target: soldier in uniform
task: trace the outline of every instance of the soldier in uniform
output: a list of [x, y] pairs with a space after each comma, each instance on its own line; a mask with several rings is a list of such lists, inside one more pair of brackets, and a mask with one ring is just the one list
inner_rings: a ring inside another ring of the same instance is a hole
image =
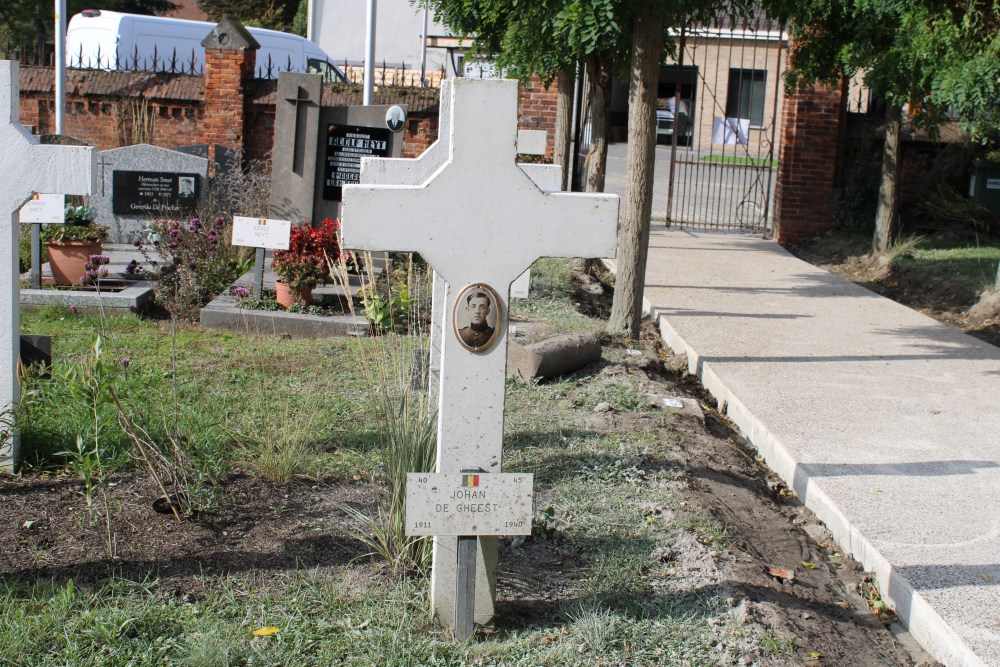
[[462, 341], [468, 346], [475, 349], [481, 348], [492, 339], [495, 329], [487, 324], [487, 317], [491, 309], [491, 299], [485, 291], [472, 291], [466, 298], [466, 308], [470, 317], [470, 324], [460, 329], [459, 334]]

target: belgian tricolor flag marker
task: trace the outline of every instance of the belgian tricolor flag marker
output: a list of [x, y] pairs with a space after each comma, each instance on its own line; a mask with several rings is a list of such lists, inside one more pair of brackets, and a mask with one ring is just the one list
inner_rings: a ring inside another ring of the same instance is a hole
[[467, 474], [463, 476], [462, 487], [479, 487], [479, 474]]

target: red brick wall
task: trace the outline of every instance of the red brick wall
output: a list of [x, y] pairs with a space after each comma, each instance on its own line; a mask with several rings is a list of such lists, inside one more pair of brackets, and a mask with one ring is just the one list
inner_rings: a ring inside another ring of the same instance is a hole
[[784, 245], [803, 237], [831, 227], [834, 223], [832, 208], [836, 191], [836, 174], [840, 157], [846, 112], [844, 101], [848, 84], [844, 81], [836, 87], [820, 84], [802, 87], [793, 94], [785, 97], [782, 110], [783, 121], [780, 158], [775, 193], [775, 200], [778, 242]]
[[[135, 117], [144, 118], [152, 133], [150, 143], [169, 148], [201, 143], [201, 120], [203, 115], [202, 94], [204, 83], [201, 76], [175, 75], [169, 84], [164, 85], [162, 75], [152, 76], [146, 73], [98, 72], [70, 70], [67, 76], [64, 132], [104, 150], [135, 143], [136, 134], [132, 131]], [[38, 135], [55, 133], [55, 115], [53, 93], [53, 72], [51, 68], [23, 67], [21, 71], [20, 113], [22, 123], [32, 127]]]
[[216, 144], [243, 153], [245, 137], [246, 110], [244, 104], [248, 84], [252, 81], [256, 60], [256, 50], [234, 50], [206, 49], [204, 112], [202, 123], [202, 143], [209, 144], [209, 159], [214, 161]]
[[551, 161], [553, 157], [556, 114], [558, 92], [555, 80], [547, 89], [537, 75], [533, 75], [531, 81], [519, 87], [519, 112], [518, 123], [520, 129], [543, 130], [547, 132], [546, 161]]
[[[129, 129], [132, 115], [151, 116], [152, 144], [168, 148], [213, 143], [242, 148], [247, 163], [269, 162], [273, 143], [275, 116], [274, 98], [276, 82], [252, 79], [252, 61], [242, 57], [242, 51], [211, 51], [205, 76], [72, 70], [68, 73], [65, 133], [104, 150], [131, 144]], [[438, 91], [434, 89], [384, 88], [377, 92], [375, 104], [406, 103], [409, 110], [403, 145], [403, 157], [417, 157], [438, 138]], [[49, 68], [23, 67], [21, 71], [21, 122], [40, 134], [54, 134], [53, 70]], [[551, 159], [555, 119], [556, 87], [545, 90], [537, 79], [519, 92], [519, 124], [522, 129], [541, 129], [549, 132], [547, 157]], [[323, 100], [333, 104], [361, 104], [361, 87], [350, 85], [334, 86], [328, 83]]]
[[432, 114], [428, 115], [409, 114], [407, 120], [407, 126], [404, 131], [403, 158], [414, 158], [420, 155], [437, 140], [439, 123], [436, 111]]

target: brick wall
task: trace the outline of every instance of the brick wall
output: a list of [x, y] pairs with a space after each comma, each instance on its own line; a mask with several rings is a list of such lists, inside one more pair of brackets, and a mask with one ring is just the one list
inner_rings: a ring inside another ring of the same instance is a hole
[[256, 58], [256, 49], [220, 49], [206, 48], [206, 59], [201, 143], [208, 144], [210, 162], [215, 160], [215, 146], [220, 146], [237, 151], [238, 156], [243, 157], [245, 137], [246, 108], [244, 102], [247, 85], [253, 80]]
[[784, 120], [781, 130], [781, 152], [775, 191], [777, 241], [783, 245], [833, 226], [833, 205], [846, 115], [845, 96], [847, 92], [847, 82], [843, 81], [835, 86], [819, 84], [801, 87], [793, 94], [785, 97], [782, 112]]
[[519, 88], [519, 105], [518, 124], [520, 129], [543, 130], [547, 132], [547, 141], [545, 157], [546, 161], [551, 161], [553, 157], [556, 114], [558, 92], [555, 80], [546, 88], [538, 76], [534, 75], [529, 83], [522, 84]]
[[[269, 162], [274, 134], [276, 81], [253, 79], [255, 52], [207, 49], [205, 76], [163, 73], [68, 70], [66, 92], [65, 133], [103, 150], [139, 143], [151, 143], [168, 149], [198, 144], [221, 145], [239, 150], [248, 164]], [[404, 131], [403, 157], [417, 157], [438, 138], [438, 89], [384, 86], [375, 91], [373, 104], [406, 104], [409, 118]], [[54, 73], [50, 67], [21, 67], [21, 123], [32, 126], [36, 134], [54, 134]], [[549, 132], [546, 159], [552, 159], [557, 91], [554, 84], [546, 90], [537, 77], [519, 90], [519, 126], [523, 129], [539, 129]], [[362, 86], [350, 84], [325, 84], [323, 95], [325, 105], [361, 105]]]
[[[203, 96], [204, 82], [201, 76], [172, 75], [168, 84], [162, 76], [145, 73], [105, 72], [69, 70], [67, 76], [64, 132], [104, 150], [130, 144], [146, 142], [168, 148], [172, 148], [200, 143], [202, 138]], [[55, 114], [53, 94], [54, 76], [52, 68], [34, 67], [21, 67], [21, 123], [33, 127], [38, 134], [54, 134]]]

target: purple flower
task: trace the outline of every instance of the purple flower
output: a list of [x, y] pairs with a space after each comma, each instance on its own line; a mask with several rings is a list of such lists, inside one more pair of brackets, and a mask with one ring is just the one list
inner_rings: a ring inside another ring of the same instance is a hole
[[208, 236], [208, 239], [211, 244], [215, 244], [218, 240], [218, 235], [215, 231], [211, 231]]
[[139, 272], [139, 264], [136, 259], [132, 259], [126, 267], [125, 270], [126, 274], [130, 275], [134, 275]]
[[142, 246], [142, 241], [138, 239], [137, 239], [133, 241], [132, 245], [136, 248], [141, 248]]
[[77, 314], [77, 307], [74, 305], [70, 305], [68, 308], [69, 312], [74, 315]]
[[120, 364], [125, 368], [129, 367], [131, 362], [129, 357], [125, 357], [120, 360]]
[[225, 219], [224, 217], [220, 215], [215, 218], [214, 223], [216, 228], [218, 229], [222, 229], [225, 224]]
[[234, 295], [237, 301], [240, 301], [249, 297], [250, 295], [250, 290], [244, 287], [236, 287], [234, 290]]
[[200, 219], [194, 218], [189, 223], [188, 227], [191, 232], [196, 232], [200, 229], [201, 225]]
[[178, 245], [175, 241], [171, 241], [167, 243], [167, 248], [171, 250], [177, 249]]

